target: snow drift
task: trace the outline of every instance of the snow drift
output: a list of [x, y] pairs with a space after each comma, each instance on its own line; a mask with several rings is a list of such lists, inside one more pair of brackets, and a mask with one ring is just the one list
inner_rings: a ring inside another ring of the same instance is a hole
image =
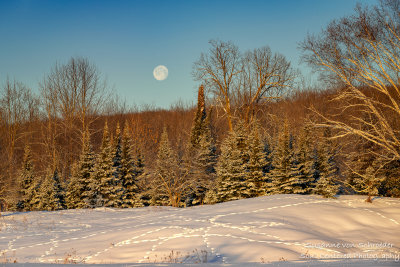
[[373, 266], [400, 266], [400, 199], [376, 198], [372, 204], [364, 202], [365, 196], [341, 196], [337, 199], [327, 199], [317, 196], [291, 195], [274, 195], [217, 204], [179, 209], [170, 207], [151, 207], [132, 209], [114, 209], [102, 208], [91, 210], [65, 210], [53, 212], [30, 212], [4, 213], [0, 220], [0, 248], [2, 256], [1, 262], [36, 263], [85, 263], [108, 264], [147, 263], [190, 263], [226, 264], [228, 266], [245, 266], [254, 263], [267, 263], [276, 262], [283, 266], [296, 263], [318, 266], [322, 262], [326, 263], [345, 262], [357, 264], [367, 263]]

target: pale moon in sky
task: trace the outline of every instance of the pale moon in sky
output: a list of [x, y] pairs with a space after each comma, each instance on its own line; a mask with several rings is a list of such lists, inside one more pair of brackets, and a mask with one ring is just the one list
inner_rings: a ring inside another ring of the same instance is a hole
[[155, 79], [160, 81], [165, 80], [168, 76], [168, 69], [164, 65], [160, 65], [153, 69], [153, 75]]

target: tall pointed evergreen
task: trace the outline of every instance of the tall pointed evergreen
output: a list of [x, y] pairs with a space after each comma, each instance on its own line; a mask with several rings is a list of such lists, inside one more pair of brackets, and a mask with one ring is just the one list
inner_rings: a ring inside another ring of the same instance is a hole
[[95, 207], [96, 205], [98, 194], [98, 185], [94, 179], [94, 173], [95, 156], [91, 146], [89, 130], [87, 128], [82, 136], [82, 149], [79, 161], [74, 165], [71, 172], [71, 176], [67, 186], [66, 199], [66, 204], [69, 209], [78, 208]]
[[211, 133], [210, 113], [207, 117], [205, 103], [204, 88], [201, 84], [198, 91], [197, 110], [193, 121], [193, 125], [191, 131], [190, 142], [185, 152], [184, 162], [186, 170], [191, 173], [192, 182], [191, 191], [188, 195], [186, 201], [186, 205], [192, 205], [204, 203], [205, 193], [210, 189], [211, 185], [215, 179], [216, 151], [215, 143]]
[[113, 143], [114, 147], [114, 151], [113, 166], [115, 170], [114, 171], [114, 175], [116, 179], [120, 179], [120, 172], [122, 156], [122, 139], [120, 127], [119, 122], [117, 122], [115, 138]]
[[202, 134], [199, 141], [197, 148], [187, 149], [184, 161], [189, 172], [191, 172], [190, 176], [192, 180], [191, 192], [189, 193], [186, 201], [186, 205], [193, 205], [200, 204], [204, 203], [205, 196], [208, 190], [210, 190], [215, 179], [216, 153], [216, 149], [213, 140], [210, 135]]
[[294, 140], [293, 136], [289, 133], [289, 125], [287, 120], [285, 120], [282, 130], [280, 132], [278, 139], [278, 143], [273, 156], [273, 164], [274, 168], [271, 170], [270, 177], [270, 184], [269, 188], [272, 194], [289, 194], [295, 192], [299, 186], [297, 180], [294, 176], [294, 171], [296, 162], [294, 156]]
[[183, 182], [179, 176], [178, 167], [179, 169], [177, 156], [175, 152], [172, 148], [169, 141], [168, 134], [166, 128], [164, 128], [161, 138], [159, 146], [159, 150], [157, 156], [156, 166], [155, 173], [155, 179], [157, 186], [155, 193], [152, 200], [153, 204], [164, 205], [168, 203], [176, 207], [180, 206], [180, 202], [182, 195], [182, 186]]
[[63, 194], [58, 173], [56, 169], [55, 171], [48, 171], [41, 184], [39, 192], [39, 197], [40, 201], [38, 206], [39, 210], [45, 210], [50, 211], [59, 210], [63, 208]]
[[121, 142], [121, 152], [120, 175], [120, 179], [124, 192], [122, 196], [122, 207], [127, 207], [125, 208], [142, 206], [138, 198], [139, 189], [137, 183], [137, 173], [135, 173], [135, 160], [132, 154], [132, 150], [133, 150], [129, 134], [128, 124], [125, 122], [123, 134]]
[[298, 190], [292, 193], [311, 193], [314, 180], [313, 172], [314, 156], [314, 148], [313, 146], [311, 129], [309, 125], [305, 125], [301, 131], [299, 138], [295, 156], [297, 164], [295, 166], [294, 174], [300, 186], [296, 188]]
[[267, 185], [267, 179], [263, 171], [267, 163], [266, 159], [266, 155], [264, 151], [264, 146], [260, 139], [259, 132], [259, 128], [257, 122], [253, 126], [248, 139], [249, 153], [249, 160], [247, 164], [248, 172], [247, 177], [247, 181], [250, 188], [250, 196], [254, 197], [256, 196], [265, 195], [265, 188]]
[[140, 177], [144, 172], [144, 170], [145, 164], [143, 155], [139, 146], [136, 146], [135, 151], [134, 169], [134, 173], [136, 177]]
[[217, 175], [215, 190], [215, 202], [222, 202], [250, 197], [252, 194], [246, 179], [247, 173], [248, 151], [246, 128], [241, 121], [235, 128], [234, 131], [229, 132], [228, 136], [226, 137], [221, 146], [221, 153], [216, 167]]
[[320, 147], [318, 149], [317, 154], [315, 158], [316, 173], [315, 178], [315, 186], [312, 193], [321, 195], [325, 197], [334, 197], [338, 191], [339, 187], [337, 183], [338, 168], [334, 158], [334, 151], [332, 145], [325, 136], [324, 140], [320, 143]]
[[29, 145], [26, 145], [24, 151], [24, 156], [20, 173], [19, 178], [19, 191], [20, 199], [17, 205], [18, 209], [27, 211], [32, 209], [31, 202], [37, 192], [36, 191], [37, 181], [37, 177], [35, 176], [31, 150]]
[[209, 129], [206, 129], [210, 126], [208, 125], [205, 104], [204, 89], [203, 85], [201, 85], [198, 91], [197, 108], [191, 131], [190, 141], [193, 147], [198, 147], [201, 137]]
[[114, 150], [111, 143], [109, 131], [107, 122], [106, 122], [103, 133], [103, 137], [102, 141], [101, 150], [97, 158], [95, 169], [95, 178], [98, 185], [99, 195], [102, 201], [104, 206], [109, 207], [119, 207], [121, 204], [121, 194], [122, 188], [118, 180], [114, 176], [115, 172], [114, 161]]
[[40, 194], [42, 184], [43, 180], [38, 177], [35, 177], [34, 181], [33, 179], [33, 184], [31, 188], [31, 198], [28, 204], [29, 206], [29, 210], [34, 211], [40, 210], [41, 195]]

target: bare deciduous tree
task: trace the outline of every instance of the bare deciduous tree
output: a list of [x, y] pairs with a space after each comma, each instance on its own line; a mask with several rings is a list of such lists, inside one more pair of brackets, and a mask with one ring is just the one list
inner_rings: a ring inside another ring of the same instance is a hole
[[21, 129], [25, 123], [29, 122], [29, 120], [36, 116], [35, 111], [38, 107], [33, 105], [37, 102], [34, 97], [29, 88], [14, 80], [12, 83], [8, 78], [1, 93], [0, 104], [1, 115], [0, 120], [0, 126], [1, 130], [4, 134], [3, 146], [6, 153], [6, 165], [8, 166], [7, 170], [6, 177], [10, 178], [14, 172], [15, 167], [14, 163], [15, 159], [15, 152], [19, 140], [23, 138], [24, 136], [30, 134], [27, 132], [22, 132]]
[[85, 58], [71, 58], [67, 64], [63, 65], [56, 64], [49, 75], [45, 78], [41, 86], [43, 92], [46, 97], [50, 97], [51, 102], [55, 102], [56, 115], [63, 119], [70, 126], [77, 117], [81, 124], [80, 133], [81, 135], [85, 130], [91, 123], [87, 121], [88, 117], [98, 113], [105, 102], [107, 84], [102, 78], [100, 73], [96, 67]]
[[242, 105], [244, 108], [244, 114], [243, 114], [245, 121], [249, 123], [252, 119], [253, 113], [256, 105], [260, 104], [264, 100], [270, 100], [281, 96], [284, 90], [290, 87], [296, 76], [289, 63], [284, 56], [278, 53], [273, 54], [268, 46], [266, 46], [246, 53], [245, 54], [242, 60], [243, 68], [240, 92], [238, 93], [239, 101], [238, 106]]
[[381, 1], [380, 5], [372, 8], [357, 6], [355, 15], [331, 22], [325, 30], [318, 36], [310, 36], [300, 45], [304, 52], [304, 59], [316, 69], [328, 74], [330, 78], [334, 77], [344, 85], [344, 89], [333, 99], [342, 102], [341, 118], [348, 116], [346, 120], [339, 119], [338, 114], [330, 116], [321, 113], [315, 110], [323, 120], [316, 126], [330, 127], [336, 129], [337, 137], [352, 135], [358, 136], [373, 143], [381, 148], [380, 157], [387, 160], [400, 159], [400, 63], [400, 8], [399, 1], [390, 1]]
[[229, 129], [232, 130], [232, 120], [235, 108], [241, 112], [240, 116], [244, 118], [248, 124], [252, 119], [255, 107], [263, 101], [269, 99], [281, 96], [285, 88], [288, 88], [296, 76], [289, 63], [283, 55], [271, 52], [270, 48], [266, 46], [246, 53], [242, 56], [238, 48], [230, 42], [213, 41], [210, 41], [211, 47], [207, 54], [201, 54], [200, 59], [194, 63], [193, 74], [196, 80], [202, 81], [206, 88], [211, 91], [223, 108], [227, 117]]
[[241, 63], [241, 58], [238, 47], [230, 42], [225, 42], [212, 40], [210, 41], [211, 47], [208, 54], [202, 53], [198, 61], [194, 63], [193, 74], [196, 80], [202, 81], [203, 84], [216, 96], [218, 101], [222, 104], [227, 117], [229, 129], [232, 131], [233, 127], [232, 122], [232, 105], [231, 100], [233, 91], [238, 88], [238, 75], [242, 72]]
[[[40, 85], [42, 93], [47, 122], [46, 134], [44, 143], [50, 157], [53, 162], [53, 168], [58, 165], [60, 157], [63, 157], [63, 161], [67, 167], [72, 163], [73, 158], [79, 153], [79, 148], [82, 142], [80, 138], [85, 130], [93, 122], [96, 114], [101, 111], [106, 100], [106, 92], [107, 84], [96, 67], [85, 58], [71, 58], [68, 63], [62, 65], [56, 64]], [[66, 151], [61, 151], [57, 150], [57, 138], [61, 137], [63, 135], [62, 139], [66, 144]]]

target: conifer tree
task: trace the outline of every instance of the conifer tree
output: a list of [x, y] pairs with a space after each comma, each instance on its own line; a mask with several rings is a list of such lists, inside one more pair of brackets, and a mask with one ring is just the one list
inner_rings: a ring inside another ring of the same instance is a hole
[[136, 145], [135, 154], [134, 169], [134, 173], [136, 177], [140, 177], [144, 172], [145, 164], [143, 155], [140, 148], [137, 146]]
[[66, 206], [69, 209], [73, 209], [78, 208], [78, 204], [81, 202], [82, 198], [82, 193], [81, 186], [78, 175], [78, 165], [75, 161], [72, 165], [71, 170], [71, 174], [67, 182], [65, 198]]
[[208, 131], [209, 123], [207, 119], [205, 104], [204, 89], [203, 85], [201, 85], [198, 91], [197, 108], [191, 131], [190, 141], [193, 148], [194, 147], [198, 147], [202, 134], [203, 136]]
[[[135, 160], [132, 154], [132, 146], [131, 141], [129, 135], [129, 131], [127, 123], [124, 124], [124, 130], [121, 142], [121, 154], [120, 169], [119, 171], [121, 184], [123, 188], [124, 192], [122, 199], [122, 207], [128, 208], [142, 206], [138, 198], [139, 189], [137, 183], [137, 176], [142, 170], [137, 169], [137, 174], [135, 171]], [[142, 164], [141, 162], [138, 164]]]
[[121, 177], [120, 170], [121, 169], [122, 151], [122, 139], [120, 127], [119, 122], [117, 122], [115, 139], [114, 140], [113, 144], [114, 146], [114, 156], [113, 160], [114, 174], [115, 177], [118, 181]]
[[114, 161], [114, 151], [112, 147], [108, 126], [107, 122], [106, 122], [103, 133], [103, 137], [102, 141], [101, 150], [97, 158], [95, 169], [95, 178], [98, 185], [99, 195], [103, 202], [103, 205], [107, 207], [119, 207], [121, 204], [121, 196], [122, 188], [120, 183], [114, 176], [115, 172]]
[[217, 178], [215, 190], [215, 202], [222, 202], [244, 198], [247, 198], [251, 196], [251, 190], [246, 180], [248, 156], [248, 148], [246, 132], [246, 128], [242, 122], [239, 122], [233, 131], [230, 132], [221, 145], [221, 154], [218, 160], [216, 168], [217, 174]]
[[40, 201], [38, 205], [38, 210], [46, 210], [48, 211], [59, 210], [63, 208], [63, 195], [61, 186], [60, 181], [57, 169], [53, 172], [49, 171], [44, 178], [41, 184], [39, 191], [39, 197]]
[[170, 205], [177, 207], [181, 205], [182, 196], [183, 197], [187, 191], [189, 187], [189, 182], [187, 173], [185, 169], [180, 166], [177, 156], [175, 152], [172, 148], [169, 141], [168, 134], [166, 128], [164, 128], [160, 141], [159, 150], [157, 155], [156, 168], [154, 175], [156, 183], [156, 195], [154, 196], [156, 201], [161, 202], [161, 204], [165, 203], [165, 200], [168, 200]]
[[320, 147], [317, 152], [315, 159], [316, 161], [314, 165], [316, 169], [315, 180], [315, 186], [312, 190], [314, 194], [318, 194], [327, 197], [333, 197], [338, 191], [339, 187], [336, 182], [338, 169], [336, 163], [334, 159], [334, 152], [330, 143], [326, 139], [321, 142]]
[[190, 179], [190, 192], [188, 192], [185, 202], [186, 207], [187, 206], [205, 203], [204, 202], [206, 192], [210, 189], [215, 179], [216, 151], [214, 141], [209, 130], [201, 134], [197, 147], [193, 147], [191, 143], [188, 145], [183, 158], [182, 167], [189, 175]]
[[192, 205], [201, 204], [204, 200], [206, 192], [211, 186], [215, 179], [216, 169], [215, 171], [217, 159], [215, 143], [213, 138], [211, 134], [211, 129], [209, 121], [209, 117], [207, 117], [205, 121], [205, 127], [199, 136], [198, 144], [194, 148], [193, 146], [187, 151], [191, 170], [193, 173], [192, 175], [194, 179], [192, 187], [193, 191], [193, 198]]
[[354, 181], [356, 185], [358, 185], [360, 189], [358, 192], [360, 193], [364, 193], [368, 195], [367, 202], [372, 202], [372, 197], [378, 195], [378, 190], [379, 186], [384, 179], [384, 177], [380, 177], [377, 170], [374, 168], [375, 164], [370, 165], [372, 166], [367, 167], [364, 174], [360, 174], [356, 176]]
[[309, 125], [305, 125], [300, 133], [298, 145], [296, 151], [296, 159], [297, 163], [295, 166], [295, 174], [298, 181], [299, 185], [297, 192], [292, 193], [309, 193], [311, 192], [314, 180], [313, 170], [314, 160], [314, 152], [312, 138], [311, 129]]
[[264, 146], [263, 150], [265, 157], [265, 165], [263, 166], [263, 170], [265, 182], [264, 187], [264, 194], [268, 195], [269, 194], [273, 193], [270, 188], [272, 184], [271, 181], [271, 172], [274, 167], [273, 166], [273, 155], [274, 153], [272, 148], [272, 142], [268, 139], [267, 138], [263, 140], [263, 144]]
[[273, 156], [273, 163], [274, 168], [270, 171], [270, 182], [269, 190], [274, 194], [289, 194], [297, 191], [300, 186], [295, 174], [296, 164], [294, 156], [294, 149], [293, 145], [294, 141], [292, 136], [289, 131], [289, 125], [286, 119], [283, 128], [280, 132], [278, 139], [278, 143]]
[[190, 173], [191, 180], [191, 192], [187, 194], [186, 205], [193, 205], [203, 203], [206, 192], [210, 187], [214, 180], [215, 175], [216, 153], [215, 155], [216, 150], [214, 140], [211, 133], [210, 115], [207, 116], [205, 104], [204, 92], [204, 88], [201, 84], [198, 91], [197, 108], [191, 131], [190, 142], [186, 148], [183, 162], [186, 173]]
[[31, 189], [31, 197], [28, 204], [29, 208], [29, 210], [33, 211], [40, 210], [40, 204], [41, 200], [40, 191], [42, 183], [42, 180], [38, 178], [40, 177], [35, 177], [35, 180], [34, 178], [33, 183]]
[[18, 209], [27, 211], [32, 209], [31, 203], [33, 198], [36, 193], [37, 179], [34, 172], [34, 168], [31, 151], [30, 146], [26, 144], [24, 151], [24, 156], [22, 164], [22, 168], [20, 172], [19, 179], [19, 190], [20, 200], [17, 204]]
[[98, 205], [96, 205], [98, 194], [98, 185], [95, 181], [93, 171], [94, 173], [95, 156], [91, 146], [89, 130], [86, 129], [82, 137], [82, 151], [78, 163], [74, 165], [71, 172], [71, 176], [69, 182], [67, 186], [66, 199], [66, 203], [67, 207], [71, 209], [75, 208], [79, 208], [94, 207]]
[[263, 195], [265, 194], [265, 188], [267, 184], [267, 180], [264, 174], [263, 170], [266, 166], [267, 162], [266, 159], [266, 155], [264, 151], [264, 146], [261, 141], [259, 135], [259, 128], [256, 122], [252, 129], [248, 139], [249, 153], [249, 161], [247, 165], [248, 170], [247, 179], [248, 185], [250, 188], [250, 196], [253, 197]]

